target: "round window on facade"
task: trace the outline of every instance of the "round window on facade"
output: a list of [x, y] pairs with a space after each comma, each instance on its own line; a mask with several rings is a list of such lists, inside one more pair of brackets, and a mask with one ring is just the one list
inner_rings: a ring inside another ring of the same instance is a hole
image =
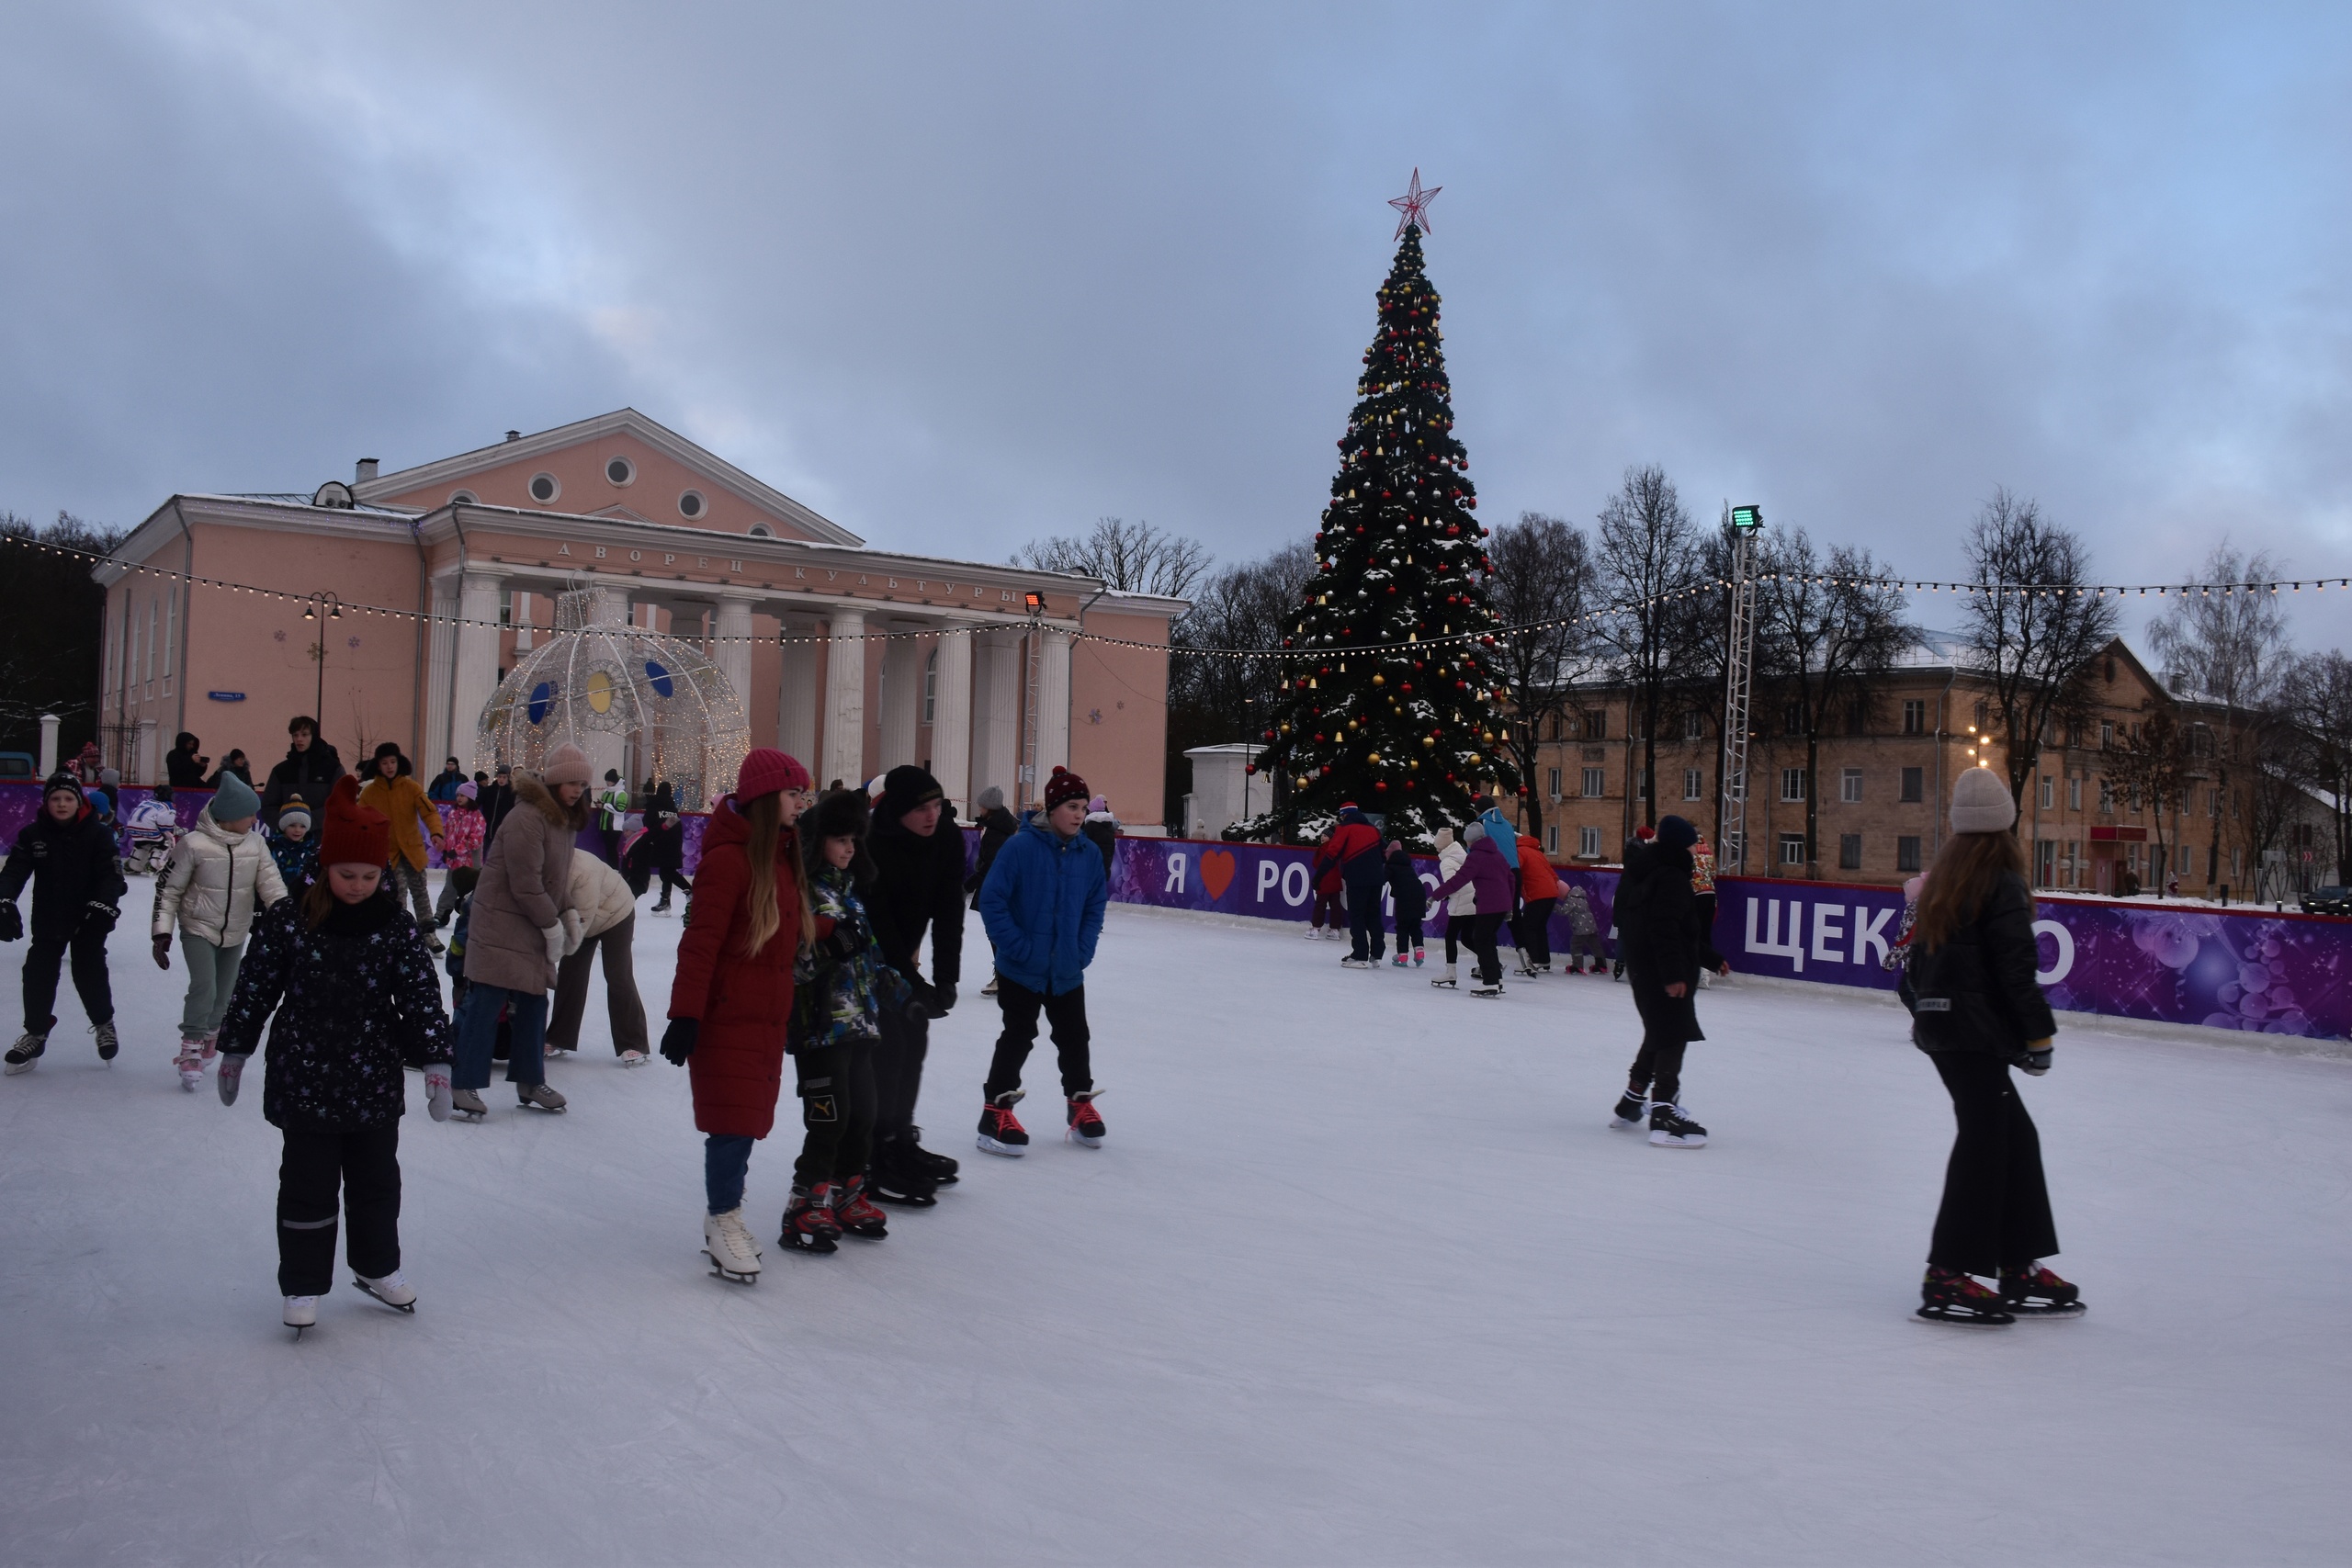
[[528, 492], [535, 501], [543, 503], [551, 502], [560, 495], [560, 484], [554, 475], [546, 471], [533, 476], [528, 484]]
[[625, 487], [632, 483], [637, 474], [633, 464], [628, 457], [616, 456], [608, 459], [604, 469], [607, 479], [615, 487]]
[[479, 499], [475, 493], [469, 490], [460, 489], [452, 492], [448, 499], [451, 504], [479, 504]]
[[755, 524], [748, 531], [751, 536], [766, 538], [774, 536], [772, 530], [763, 524]]
[[691, 519], [697, 519], [706, 513], [707, 504], [704, 497], [698, 491], [687, 490], [679, 497], [678, 509], [682, 516]]

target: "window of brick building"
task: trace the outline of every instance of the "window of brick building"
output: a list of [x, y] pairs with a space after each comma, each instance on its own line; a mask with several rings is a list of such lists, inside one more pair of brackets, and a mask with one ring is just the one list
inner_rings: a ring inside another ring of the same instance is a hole
[[1840, 799], [1844, 804], [1860, 804], [1863, 799], [1862, 788], [1863, 770], [1858, 767], [1847, 767], [1842, 770], [1840, 784]]
[[1589, 710], [1582, 716], [1582, 732], [1585, 739], [1590, 740], [1605, 739], [1607, 732], [1605, 710]]
[[1604, 796], [1606, 793], [1606, 772], [1604, 768], [1589, 766], [1581, 769], [1581, 793], [1584, 797], [1594, 798]]
[[1562, 790], [1562, 768], [1553, 767], [1548, 770], [1547, 794], [1552, 800], [1561, 799]]
[[1703, 774], [1701, 769], [1685, 769], [1683, 774], [1683, 800], [1695, 801], [1703, 798]]
[[1783, 866], [1803, 866], [1805, 863], [1805, 840], [1802, 834], [1781, 834], [1780, 838], [1780, 861]]
[[1783, 768], [1781, 773], [1781, 785], [1780, 799], [1784, 802], [1796, 802], [1805, 799], [1805, 775], [1803, 768]]
[[1637, 795], [1635, 798], [1645, 801], [1651, 798], [1651, 772], [1645, 768], [1635, 769]]
[[1546, 854], [1555, 855], [1559, 852], [1560, 829], [1556, 824], [1546, 827]]
[[1901, 770], [1900, 794], [1899, 797], [1902, 803], [1921, 803], [1924, 799], [1924, 769], [1920, 767], [1905, 767]]
[[1838, 865], [1841, 870], [1854, 871], [1861, 869], [1862, 836], [1857, 832], [1840, 835]]
[[1848, 705], [1846, 716], [1846, 731], [1850, 736], [1860, 736], [1866, 733], [1869, 716], [1868, 703], [1858, 697]]
[[1906, 699], [1903, 705], [1903, 733], [1906, 735], [1917, 735], [1926, 733], [1926, 720], [1927, 704], [1924, 699]]
[[1921, 870], [1921, 839], [1917, 836], [1899, 836], [1897, 840], [1896, 870], [1900, 873], [1916, 873]]
[[1598, 858], [1600, 853], [1601, 830], [1597, 827], [1587, 826], [1579, 829], [1579, 841], [1578, 855], [1583, 858]]
[[1705, 715], [1698, 709], [1690, 709], [1684, 715], [1683, 738], [1687, 740], [1694, 741], [1703, 739], [1705, 733]]
[[2053, 809], [2055, 805], [2055, 782], [2053, 776], [2044, 773], [2040, 776], [2039, 790], [2039, 805], [2041, 809]]
[[1788, 704], [1784, 709], [1783, 721], [1785, 733], [1793, 736], [1804, 733], [1804, 712], [1802, 704]]
[[1980, 732], [1987, 728], [1989, 717], [1989, 705], [1985, 700], [1980, 699], [1973, 704], [1973, 720], [1974, 726]]
[[2082, 809], [2083, 800], [2082, 775], [2076, 773], [2069, 775], [2067, 782], [2068, 808], [2078, 811]]
[[2102, 721], [2099, 727], [2099, 750], [2111, 750], [2115, 743], [2115, 725], [2110, 721]]
[[2103, 814], [2110, 814], [2114, 809], [2114, 795], [2112, 786], [2108, 779], [2102, 776], [2098, 779], [2098, 810]]

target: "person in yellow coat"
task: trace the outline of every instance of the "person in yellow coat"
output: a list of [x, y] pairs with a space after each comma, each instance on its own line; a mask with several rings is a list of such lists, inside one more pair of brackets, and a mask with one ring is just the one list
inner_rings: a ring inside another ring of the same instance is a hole
[[359, 796], [360, 805], [383, 814], [390, 823], [390, 850], [388, 872], [398, 896], [405, 896], [413, 907], [417, 926], [432, 953], [441, 953], [446, 946], [436, 933], [432, 898], [425, 876], [427, 838], [435, 851], [444, 843], [444, 823], [438, 810], [414, 777], [413, 766], [395, 742], [386, 741], [377, 746]]

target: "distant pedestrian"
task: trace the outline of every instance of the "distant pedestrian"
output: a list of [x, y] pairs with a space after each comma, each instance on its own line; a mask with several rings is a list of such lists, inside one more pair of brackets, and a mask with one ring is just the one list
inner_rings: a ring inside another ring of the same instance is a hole
[[456, 799], [458, 788], [467, 780], [457, 757], [446, 758], [444, 770], [435, 776], [426, 790], [427, 796], [437, 806], [446, 807]]
[[1661, 818], [1655, 838], [1621, 879], [1615, 908], [1621, 955], [1643, 1026], [1643, 1041], [1629, 1073], [1628, 1087], [1615, 1108], [1612, 1126], [1636, 1127], [1646, 1114], [1650, 1143], [1661, 1147], [1698, 1148], [1707, 1142], [1708, 1130], [1689, 1118], [1679, 1102], [1681, 1068], [1687, 1043], [1704, 1038], [1694, 1010], [1701, 969], [1723, 964], [1705, 939], [1692, 886], [1690, 848], [1697, 839], [1696, 828], [1680, 816]]
[[406, 897], [413, 908], [417, 925], [432, 952], [440, 953], [445, 945], [435, 932], [437, 924], [426, 875], [428, 841], [436, 852], [444, 845], [442, 816], [413, 776], [413, 767], [394, 741], [384, 741], [376, 748], [359, 797], [364, 806], [383, 815], [390, 825], [391, 853], [388, 868], [397, 897]]
[[202, 788], [211, 759], [199, 753], [200, 739], [191, 732], [180, 732], [175, 736], [174, 747], [165, 759], [167, 781], [174, 788]]
[[1121, 825], [1110, 809], [1105, 796], [1098, 795], [1090, 799], [1088, 813], [1081, 828], [1084, 836], [1098, 848], [1103, 857], [1106, 877], [1115, 867], [1115, 845], [1120, 834]]
[[1337, 871], [1349, 914], [1351, 953], [1340, 961], [1343, 966], [1363, 970], [1379, 966], [1385, 949], [1380, 897], [1386, 876], [1382, 839], [1366, 816], [1353, 802], [1343, 803], [1329, 846]]
[[1516, 839], [1520, 900], [1514, 926], [1517, 949], [1521, 956], [1520, 973], [1527, 978], [1550, 972], [1552, 963], [1548, 924], [1560, 895], [1560, 883], [1539, 841], [1532, 835], [1521, 833]]
[[443, 810], [444, 836], [441, 850], [445, 881], [433, 910], [435, 927], [447, 925], [458, 903], [473, 890], [478, 882], [486, 825], [478, 806], [479, 788], [471, 780], [460, 782], [449, 805]]
[[630, 809], [630, 795], [617, 770], [607, 769], [604, 777], [604, 787], [598, 794], [595, 804], [596, 822], [603, 846], [603, 857], [608, 866], [617, 869], [620, 860], [621, 840], [626, 831]]
[[345, 771], [336, 750], [319, 737], [315, 717], [300, 715], [288, 722], [289, 747], [286, 757], [273, 768], [261, 793], [261, 817], [273, 821], [287, 800], [298, 795], [315, 806], [325, 801], [334, 783]]
[[204, 783], [204, 787], [218, 789], [224, 777], [235, 776], [249, 787], [254, 787], [251, 767], [245, 753], [240, 749], [231, 749], [220, 765]]

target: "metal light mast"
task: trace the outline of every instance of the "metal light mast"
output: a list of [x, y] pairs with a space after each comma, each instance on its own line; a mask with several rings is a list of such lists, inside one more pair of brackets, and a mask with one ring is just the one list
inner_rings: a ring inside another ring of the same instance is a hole
[[1734, 536], [1728, 659], [1722, 737], [1724, 750], [1719, 864], [1745, 873], [1748, 845], [1745, 823], [1752, 675], [1753, 589], [1750, 558], [1753, 537], [1762, 525], [1760, 506], [1746, 505], [1729, 509]]

